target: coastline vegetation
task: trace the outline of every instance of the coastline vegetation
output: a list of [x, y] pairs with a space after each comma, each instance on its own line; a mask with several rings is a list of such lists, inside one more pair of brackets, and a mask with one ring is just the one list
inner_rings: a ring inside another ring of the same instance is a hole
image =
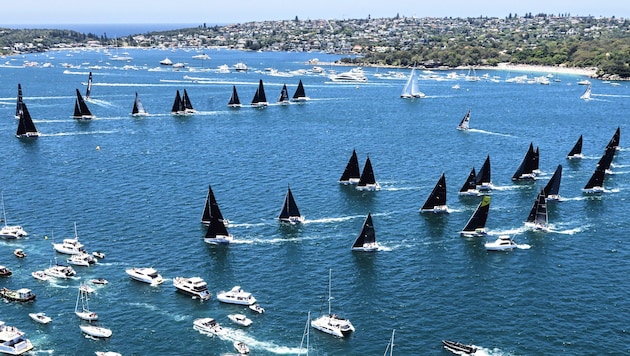
[[53, 48], [92, 46], [126, 46], [168, 48], [195, 47], [224, 47], [244, 50], [287, 51], [321, 51], [346, 55], [340, 62], [358, 65], [416, 66], [427, 68], [454, 68], [464, 66], [494, 66], [500, 63], [589, 68], [597, 68], [597, 76], [606, 79], [630, 79], [630, 20], [624, 18], [540, 14], [534, 15], [530, 13], [523, 16], [512, 14], [502, 19], [479, 16], [475, 18], [426, 18], [404, 17], [334, 20], [287, 20], [254, 22], [221, 26], [205, 26], [133, 35], [117, 38], [60, 29], [0, 29], [0, 53], [4, 55], [46, 51]]

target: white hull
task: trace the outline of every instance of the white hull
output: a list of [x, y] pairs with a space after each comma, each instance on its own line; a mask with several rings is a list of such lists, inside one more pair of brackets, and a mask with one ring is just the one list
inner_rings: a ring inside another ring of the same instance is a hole
[[206, 286], [206, 283], [202, 279], [198, 277], [189, 278], [179, 277], [175, 277], [173, 283], [174, 287], [179, 291], [190, 296], [203, 300], [207, 300], [211, 298], [211, 295]]
[[284, 223], [293, 224], [297, 224], [304, 223], [305, 219], [303, 216], [291, 216], [293, 217], [285, 218], [280, 218], [279, 220]]
[[212, 318], [202, 318], [194, 320], [193, 325], [194, 329], [205, 333], [209, 333], [214, 335], [218, 335], [222, 333], [222, 327]]
[[246, 327], [250, 326], [252, 324], [252, 320], [246, 317], [245, 315], [241, 314], [229, 314], [228, 317], [231, 321], [239, 325]]
[[353, 326], [349, 320], [337, 318], [336, 316], [324, 315], [312, 321], [311, 324], [312, 327], [318, 330], [340, 338], [344, 337], [355, 330]]
[[135, 280], [153, 285], [162, 284], [163, 280], [162, 276], [158, 274], [156, 270], [152, 268], [132, 268], [125, 271], [131, 278]]
[[49, 280], [49, 278], [44, 271], [35, 271], [30, 274], [33, 276], [33, 277], [39, 280], [45, 281]]
[[112, 335], [112, 331], [111, 330], [106, 328], [89, 325], [80, 325], [80, 328], [82, 332], [88, 335], [98, 338], [107, 338], [111, 336]]
[[443, 213], [448, 213], [448, 208], [446, 205], [443, 205], [439, 206], [435, 206], [431, 209], [422, 209], [419, 211], [424, 212]]
[[214, 245], [223, 244], [227, 244], [231, 243], [233, 240], [232, 234], [227, 236], [218, 236], [215, 238], [204, 238], [204, 242], [210, 244], [216, 244]]
[[354, 185], [358, 184], [360, 179], [358, 178], [350, 178], [349, 180], [345, 181], [339, 181], [339, 184], [346, 185]]
[[503, 235], [504, 236], [499, 236], [499, 237], [496, 241], [490, 242], [485, 243], [485, 248], [489, 251], [506, 251], [511, 250], [517, 248], [517, 244], [507, 236]]
[[378, 251], [380, 245], [376, 242], [372, 243], [367, 243], [362, 246], [358, 247], [352, 247], [351, 251], [370, 252]]
[[75, 313], [80, 319], [88, 321], [93, 321], [98, 320], [98, 316], [96, 313], [88, 311], [84, 311], [78, 312], [80, 311], [75, 311]]
[[357, 185], [356, 188], [357, 190], [364, 191], [375, 191], [380, 190], [380, 185], [377, 183], [373, 184], [369, 184], [361, 186]]
[[242, 290], [239, 286], [234, 286], [230, 291], [218, 293], [216, 298], [221, 302], [225, 303], [241, 305], [252, 305], [256, 303], [256, 299], [249, 293]]
[[51, 322], [52, 320], [51, 318], [45, 315], [45, 313], [41, 312], [39, 313], [29, 313], [29, 317], [36, 322], [43, 324], [47, 324]]

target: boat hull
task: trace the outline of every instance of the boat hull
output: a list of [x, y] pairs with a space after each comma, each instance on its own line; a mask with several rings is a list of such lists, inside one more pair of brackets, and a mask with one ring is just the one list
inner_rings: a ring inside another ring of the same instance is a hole
[[108, 338], [112, 335], [112, 331], [111, 330], [106, 328], [89, 325], [80, 325], [80, 328], [82, 332], [93, 337], [100, 338]]

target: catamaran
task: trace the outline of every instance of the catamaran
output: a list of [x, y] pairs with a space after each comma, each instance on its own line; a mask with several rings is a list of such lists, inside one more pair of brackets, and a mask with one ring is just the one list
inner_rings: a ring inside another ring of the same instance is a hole
[[328, 303], [328, 314], [325, 314], [316, 319], [311, 322], [311, 326], [316, 329], [321, 331], [341, 338], [348, 335], [355, 330], [355, 329], [350, 320], [342, 318], [335, 314], [331, 314], [331, 300], [332, 302], [331, 289], [332, 269], [329, 269]]

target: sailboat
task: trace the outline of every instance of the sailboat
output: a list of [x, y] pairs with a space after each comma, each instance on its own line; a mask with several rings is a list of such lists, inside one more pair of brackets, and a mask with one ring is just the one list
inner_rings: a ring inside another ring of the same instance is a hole
[[446, 204], [446, 182], [444, 173], [443, 172], [440, 178], [433, 189], [431, 193], [420, 210], [420, 212], [428, 212], [441, 213], [448, 212], [448, 208]]
[[213, 216], [217, 216], [218, 220], [222, 223], [227, 226], [229, 222], [228, 220], [224, 219], [217, 202], [211, 187], [209, 184], [208, 191], [201, 219], [201, 223], [208, 226], [211, 222]]
[[458, 131], [459, 130], [465, 131], [469, 129], [470, 111], [470, 109], [469, 108], [465, 115], [462, 119], [457, 127]]
[[392, 330], [392, 334], [389, 342], [384, 353], [384, 356], [388, 356], [388, 352], [389, 354], [389, 356], [393, 356], [394, 342], [395, 330], [396, 329]]
[[536, 166], [536, 152], [533, 147], [533, 143], [531, 142], [527, 152], [513, 176], [512, 180], [516, 181], [517, 180], [531, 180], [535, 179], [535, 175], [534, 170]]
[[486, 235], [485, 225], [487, 220], [491, 199], [491, 195], [485, 195], [468, 221], [463, 229], [459, 234], [463, 237], [473, 237], [482, 236]]
[[339, 183], [344, 185], [355, 184], [359, 182], [361, 176], [360, 171], [358, 159], [356, 152], [353, 148], [352, 154], [348, 162], [340, 179], [339, 178]]
[[571, 150], [570, 151], [567, 156], [567, 159], [582, 158], [583, 158], [582, 150], [583, 138], [581, 134]]
[[416, 68], [414, 67], [411, 71], [410, 75], [401, 93], [400, 98], [422, 98], [426, 96], [423, 92], [420, 91], [418, 85], [418, 79], [416, 73]]
[[493, 186], [491, 179], [491, 168], [490, 159], [489, 155], [488, 155], [477, 176], [477, 182], [476, 180], [477, 189], [481, 192], [488, 191], [492, 190]]
[[252, 101], [251, 104], [254, 107], [258, 107], [262, 108], [268, 106], [268, 104], [264, 90], [263, 82], [260, 78], [259, 83], [259, 84]]
[[597, 167], [589, 180], [585, 186], [582, 190], [585, 194], [597, 194], [601, 193], [605, 191], [604, 186], [605, 171]]
[[547, 200], [560, 200], [559, 190], [561, 181], [562, 169], [562, 165], [558, 165], [554, 173], [549, 181], [543, 190], [545, 196]]
[[242, 106], [239, 99], [235, 85], [233, 85], [232, 95], [231, 96], [228, 103], [228, 107], [233, 108], [238, 108]]
[[28, 235], [26, 231], [22, 227], [18, 225], [8, 225], [7, 221], [3, 192], [1, 192], [0, 195], [1, 195], [2, 211], [3, 212], [2, 221], [4, 222], [4, 226], [0, 230], [0, 238], [7, 239], [17, 239]]
[[371, 191], [379, 190], [380, 186], [378, 182], [376, 182], [371, 162], [369, 156], [368, 156], [366, 160], [365, 165], [362, 172], [358, 183], [357, 184], [356, 189], [360, 190]]
[[281, 90], [281, 91], [280, 95], [278, 99], [278, 103], [285, 105], [289, 104], [290, 102], [288, 91], [288, 90], [285, 83]]
[[591, 98], [591, 84], [588, 84], [588, 85], [585, 91], [580, 97], [580, 99], [586, 100], [590, 100]]
[[526, 225], [532, 227], [537, 230], [548, 230], [548, 225], [547, 204], [545, 196], [544, 190], [541, 190], [536, 199], [534, 203], [526, 221]]
[[75, 314], [81, 319], [88, 321], [93, 321], [98, 319], [98, 315], [95, 313], [89, 310], [88, 299], [89, 301], [88, 292], [83, 289], [84, 288], [79, 288], [79, 289], [75, 306]]
[[458, 193], [460, 195], [477, 195], [479, 194], [479, 190], [477, 188], [476, 181], [476, 179], [477, 181], [475, 168], [473, 167], [466, 180], [464, 184], [460, 189]]
[[620, 139], [620, 127], [618, 127], [613, 135], [613, 136], [607, 145], [606, 148], [611, 147], [613, 147], [618, 150], [619, 149]]
[[310, 322], [311, 324], [310, 310], [308, 313], [307, 319], [299, 349], [298, 354], [298, 356], [302, 356], [302, 349], [304, 344], [306, 344], [305, 347], [305, 355], [307, 356], [309, 355], [310, 341]]
[[233, 239], [233, 235], [229, 234], [225, 225], [223, 221], [219, 220], [219, 217], [213, 214], [210, 218], [205, 236], [204, 237], [204, 242], [211, 244], [229, 244]]
[[610, 173], [610, 168], [615, 155], [616, 150], [615, 147], [609, 146], [607, 146], [606, 150], [600, 159], [597, 164], [597, 168], [602, 170], [606, 173]]
[[328, 303], [328, 314], [323, 315], [311, 322], [312, 327], [318, 330], [338, 337], [345, 337], [355, 330], [355, 329], [350, 320], [339, 317], [337, 314], [332, 314], [331, 309], [331, 303], [332, 299], [331, 292], [332, 269], [329, 269]]
[[279, 221], [292, 224], [303, 223], [305, 219], [301, 215], [292, 193], [290, 187], [288, 187], [287, 191], [281, 211], [278, 217]]
[[92, 114], [84, 100], [78, 89], [76, 89], [76, 97], [73, 118], [80, 120], [89, 120], [94, 118], [95, 116]]
[[19, 119], [20, 116], [21, 106], [23, 102], [23, 95], [21, 85], [22, 84], [18, 83], [18, 92], [17, 96], [16, 105], [15, 118], [18, 119]]
[[132, 116], [136, 117], [143, 116], [148, 116], [149, 114], [145, 109], [141, 101], [140, 100], [137, 92], [135, 92], [135, 97], [132, 110]]
[[352, 246], [352, 251], [357, 251], [370, 252], [377, 251], [380, 246], [376, 241], [375, 231], [374, 226], [372, 220], [371, 213], [368, 214], [363, 224], [362, 229], [360, 233], [355, 240]]
[[92, 88], [92, 83], [93, 79], [92, 72], [89, 72], [89, 75], [87, 84], [86, 93], [84, 99], [87, 101], [89, 101]]
[[183, 96], [180, 96], [179, 90], [177, 90], [171, 112], [172, 115], [181, 116], [190, 115], [196, 112], [192, 106], [191, 102], [188, 96], [186, 89], [184, 89]]
[[292, 97], [292, 101], [299, 102], [303, 102], [308, 100], [310, 99], [306, 96], [302, 81], [300, 79], [296, 90], [293, 96]]
[[22, 102], [20, 106], [19, 119], [16, 135], [17, 138], [36, 138], [40, 136], [40, 132], [36, 128], [34, 124], [30, 114], [25, 103]]

